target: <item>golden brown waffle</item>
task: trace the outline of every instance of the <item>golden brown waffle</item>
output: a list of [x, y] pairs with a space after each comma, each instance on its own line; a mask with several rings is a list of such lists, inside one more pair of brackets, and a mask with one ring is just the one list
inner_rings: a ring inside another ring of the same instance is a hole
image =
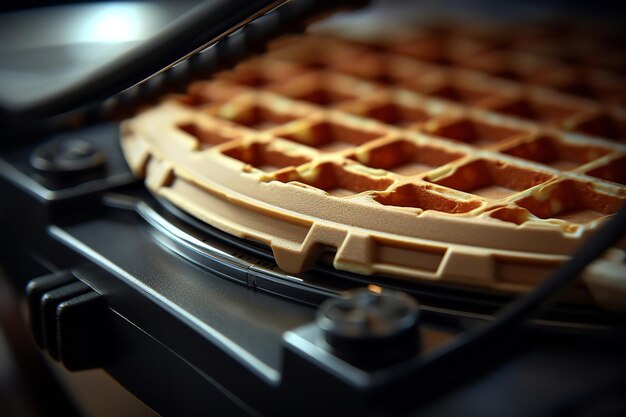
[[[280, 268], [294, 274], [309, 268], [322, 253], [334, 252], [334, 268], [353, 272], [473, 286], [511, 292], [527, 291], [559, 264], [609, 216], [617, 211], [626, 197], [626, 78], [622, 77], [625, 62], [606, 52], [607, 43], [590, 55], [573, 39], [528, 31], [489, 32], [438, 28], [413, 32], [401, 38], [370, 43], [326, 35], [309, 35], [280, 40], [268, 53], [190, 87], [186, 96], [173, 96], [122, 125], [123, 147], [132, 170], [144, 177], [149, 188], [205, 222], [234, 235], [270, 245]], [[624, 297], [624, 251], [614, 249], [609, 267], [589, 274], [577, 290], [583, 296], [590, 288], [596, 298], [608, 305]]]

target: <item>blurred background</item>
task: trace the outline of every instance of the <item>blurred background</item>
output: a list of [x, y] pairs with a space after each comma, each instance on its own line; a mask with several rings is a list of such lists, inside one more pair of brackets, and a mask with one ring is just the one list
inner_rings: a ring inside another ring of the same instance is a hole
[[[25, 103], [59, 89], [129, 50], [162, 30], [178, 17], [193, 8], [200, 1], [143, 1], [89, 2], [23, 1], [0, 6], [0, 106], [7, 108]], [[24, 322], [24, 305], [19, 290], [10, 286], [0, 264], [0, 417], [73, 416], [149, 416], [155, 414], [112, 380], [107, 374], [100, 370], [69, 373], [36, 350]], [[626, 13], [621, 1], [609, 2], [539, 0], [497, 2], [491, 1], [373, 1], [378, 13], [387, 13], [390, 21], [416, 15], [425, 19], [444, 17], [461, 18], [476, 21], [480, 19], [540, 20], [553, 18], [576, 21], [581, 19], [620, 25], [626, 20]], [[0, 195], [0, 217], [4, 202]], [[172, 376], [172, 389], [175, 389], [175, 376]]]

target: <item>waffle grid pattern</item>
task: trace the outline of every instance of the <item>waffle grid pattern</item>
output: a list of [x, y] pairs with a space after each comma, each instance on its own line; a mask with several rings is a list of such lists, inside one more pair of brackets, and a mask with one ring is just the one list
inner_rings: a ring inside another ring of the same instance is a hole
[[[605, 219], [617, 211], [626, 198], [626, 63], [606, 39], [590, 46], [591, 39], [556, 38], [553, 31], [524, 31], [488, 32], [439, 28], [415, 31], [403, 38], [362, 42], [321, 33], [278, 39], [265, 54], [190, 86], [186, 95], [169, 96], [164, 102], [122, 125], [122, 141], [127, 159], [137, 174], [146, 176], [148, 187], [210, 224], [241, 237], [262, 242], [272, 247], [278, 265], [290, 274], [306, 270], [323, 252], [335, 252], [333, 266], [354, 272], [486, 287], [502, 291], [526, 291], [563, 260]], [[613, 287], [603, 284], [580, 286], [573, 291], [615, 302]], [[623, 265], [624, 250], [615, 251], [612, 260]], [[579, 53], [586, 48], [603, 52], [596, 54]]]
[[[246, 130], [244, 139], [211, 136], [211, 132], [188, 126], [183, 128], [195, 135], [205, 147], [220, 143], [222, 153], [263, 172], [263, 181], [276, 180], [324, 190], [334, 196], [345, 197], [372, 190], [375, 201], [384, 205], [436, 211], [454, 214], [488, 212], [491, 217], [519, 224], [529, 220], [558, 219], [565, 231], [575, 232], [580, 226], [616, 212], [623, 201], [626, 178], [626, 157], [622, 130], [626, 128], [623, 107], [606, 103], [619, 101], [614, 89], [601, 97], [607, 101], [591, 101], [525, 83], [493, 77], [502, 73], [491, 66], [483, 70], [482, 60], [491, 60], [496, 53], [475, 41], [461, 48], [458, 44], [468, 39], [447, 37], [449, 55], [429, 55], [425, 42], [433, 40], [426, 36], [380, 46], [311, 35], [284, 42], [265, 56], [241, 64], [233, 70], [219, 74], [214, 81], [195, 84], [185, 98], [201, 109], [210, 118], [219, 120], [214, 132], [227, 127]], [[435, 61], [458, 62], [460, 67], [448, 67], [418, 60], [415, 56]], [[452, 52], [463, 50], [465, 55], [452, 60]], [[516, 115], [506, 109], [529, 107]], [[474, 70], [458, 69], [469, 62]], [[586, 135], [571, 134], [566, 128]], [[559, 69], [543, 70], [543, 75]], [[510, 51], [499, 54], [524, 54]], [[467, 50], [476, 52], [478, 60]], [[532, 77], [527, 72], [519, 77]], [[591, 129], [596, 137], [588, 137]]]

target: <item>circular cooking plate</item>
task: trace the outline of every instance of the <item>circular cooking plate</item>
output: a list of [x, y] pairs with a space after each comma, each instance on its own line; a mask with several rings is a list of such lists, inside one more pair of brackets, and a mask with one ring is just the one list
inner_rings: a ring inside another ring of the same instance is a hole
[[[223, 277], [284, 297], [307, 304], [317, 305], [327, 298], [345, 291], [374, 285], [409, 293], [419, 301], [425, 317], [430, 320], [464, 328], [476, 321], [494, 320], [499, 309], [512, 300], [514, 296], [474, 288], [401, 280], [383, 276], [364, 276], [335, 269], [321, 260], [308, 272], [295, 276], [281, 271], [275, 263], [271, 249], [261, 244], [236, 237], [210, 226], [178, 208], [163, 198], [147, 199], [137, 204], [136, 209], [142, 218], [151, 225], [155, 238], [179, 256]], [[613, 337], [623, 332], [623, 315], [600, 309], [592, 305], [561, 304], [553, 306], [529, 324], [531, 328], [549, 331]]]

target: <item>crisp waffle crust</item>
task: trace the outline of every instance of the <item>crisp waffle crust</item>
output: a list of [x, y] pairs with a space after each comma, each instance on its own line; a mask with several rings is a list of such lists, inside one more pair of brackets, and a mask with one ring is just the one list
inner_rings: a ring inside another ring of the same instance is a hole
[[[597, 227], [620, 208], [626, 197], [626, 123], [624, 94], [626, 82], [614, 68], [625, 63], [565, 60], [528, 34], [510, 32], [506, 47], [483, 34], [437, 30], [436, 35], [423, 30], [401, 38], [370, 43], [351, 41], [334, 36], [306, 35], [277, 42], [265, 55], [239, 64], [236, 68], [190, 86], [186, 95], [166, 97], [161, 103], [122, 124], [122, 145], [129, 164], [151, 190], [207, 223], [231, 234], [270, 245], [280, 268], [294, 274], [308, 269], [322, 253], [334, 252], [333, 267], [353, 272], [476, 286], [510, 292], [527, 291], [567, 257]], [[573, 290], [579, 297], [595, 291], [593, 276]], [[619, 260], [610, 268], [624, 268]]]

